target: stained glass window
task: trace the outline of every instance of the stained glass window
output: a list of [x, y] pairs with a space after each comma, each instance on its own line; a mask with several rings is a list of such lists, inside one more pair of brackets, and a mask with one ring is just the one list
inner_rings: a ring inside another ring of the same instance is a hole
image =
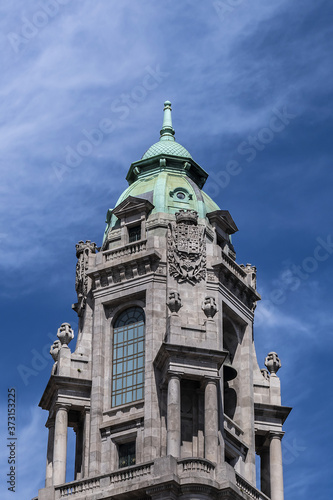
[[112, 402], [112, 407], [114, 407], [142, 399], [144, 395], [144, 369], [145, 347], [145, 332], [144, 311], [138, 307], [132, 307], [121, 313], [114, 324], [113, 343]]

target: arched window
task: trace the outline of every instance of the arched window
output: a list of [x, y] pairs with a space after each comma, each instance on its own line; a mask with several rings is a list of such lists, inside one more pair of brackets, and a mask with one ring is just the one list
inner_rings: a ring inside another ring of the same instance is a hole
[[131, 307], [119, 315], [114, 324], [113, 337], [112, 387], [112, 407], [114, 407], [142, 399], [144, 394], [144, 368], [145, 346], [145, 326], [144, 311], [139, 307]]

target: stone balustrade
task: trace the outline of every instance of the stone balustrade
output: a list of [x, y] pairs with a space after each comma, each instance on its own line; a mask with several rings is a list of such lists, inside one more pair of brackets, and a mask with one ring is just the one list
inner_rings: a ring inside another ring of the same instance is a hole
[[123, 469], [120, 469], [110, 474], [91, 479], [80, 480], [67, 483], [66, 486], [60, 486], [55, 488], [56, 493], [55, 497], [56, 499], [69, 498], [71, 499], [84, 493], [88, 494], [99, 488], [107, 488], [112, 485], [116, 485], [118, 483], [133, 480], [137, 480], [137, 478], [150, 475], [152, 471], [153, 462], [135, 466], [131, 466]]
[[242, 429], [229, 417], [225, 414], [224, 415], [224, 428], [230, 431], [236, 436], [242, 436], [244, 433]]
[[136, 241], [125, 245], [121, 247], [103, 252], [104, 257], [106, 262], [113, 261], [124, 257], [131, 256], [138, 253], [145, 251], [146, 249], [147, 240]]
[[65, 487], [60, 487], [56, 488], [56, 492], [60, 492], [60, 498], [65, 498], [70, 496], [72, 498], [73, 496], [81, 494], [83, 492], [87, 492], [85, 493], [91, 492], [96, 489], [100, 487], [100, 478], [94, 478], [90, 479], [72, 482], [73, 483], [67, 483]]
[[241, 490], [242, 491], [251, 498], [257, 500], [269, 500], [269, 498], [264, 494], [256, 488], [253, 486], [245, 479], [236, 472], [236, 484]]
[[221, 252], [223, 264], [238, 277], [242, 280], [246, 279], [247, 274], [236, 262], [223, 252]]
[[202, 472], [208, 474], [213, 478], [215, 474], [215, 468], [214, 464], [207, 460], [198, 458], [188, 458], [186, 459], [182, 459], [178, 461], [177, 473], [182, 476], [182, 473], [191, 472], [195, 471], [196, 472]]
[[153, 462], [152, 463], [144, 464], [136, 466], [132, 466], [127, 468], [122, 469], [110, 475], [110, 484], [115, 484], [121, 482], [127, 481], [151, 474], [152, 470]]
[[[74, 481], [63, 486], [57, 486], [55, 489], [55, 500], [67, 499], [70, 500], [81, 497], [83, 493], [87, 499], [91, 495], [95, 497], [99, 489], [107, 490], [119, 484], [128, 482], [128, 489], [132, 480], [136, 482], [139, 477], [153, 477], [153, 462], [149, 462], [143, 464], [127, 467], [116, 471], [110, 474], [104, 475], [96, 478]], [[189, 473], [202, 473], [213, 479], [215, 478], [215, 465], [208, 460], [200, 458], [191, 457], [191, 458], [182, 459], [178, 460], [177, 467], [177, 472], [180, 477], [184, 474]], [[256, 500], [270, 500], [267, 496], [261, 492], [236, 472], [236, 484], [249, 498]]]

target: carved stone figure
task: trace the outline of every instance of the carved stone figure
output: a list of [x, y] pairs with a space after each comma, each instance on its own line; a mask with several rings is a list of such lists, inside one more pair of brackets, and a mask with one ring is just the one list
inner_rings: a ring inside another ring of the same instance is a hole
[[61, 344], [60, 340], [55, 340], [51, 346], [50, 350], [50, 354], [55, 362], [57, 362], [59, 354], [59, 352], [61, 348]]
[[50, 353], [54, 361], [54, 364], [51, 371], [51, 375], [56, 375], [58, 370], [58, 363], [59, 353], [61, 348], [61, 344], [60, 340], [55, 340], [51, 346], [50, 351]]
[[57, 335], [61, 343], [61, 346], [68, 346], [69, 342], [74, 338], [74, 332], [69, 323], [62, 323], [62, 324], [58, 330]]
[[272, 374], [270, 375], [276, 375], [277, 371], [281, 368], [281, 362], [276, 352], [270, 352], [265, 359], [265, 365], [270, 373]]
[[180, 295], [179, 293], [175, 291], [171, 291], [170, 293], [169, 291], [169, 298], [167, 302], [167, 304], [172, 314], [173, 313], [178, 313], [178, 312], [182, 306], [181, 301]]
[[87, 273], [89, 262], [89, 253], [96, 253], [96, 243], [92, 243], [89, 239], [85, 242], [81, 241], [76, 245], [76, 255], [78, 259], [76, 266], [76, 275], [75, 288], [77, 293], [78, 301], [74, 308], [77, 312], [80, 315], [85, 306], [86, 297], [88, 292], [88, 278]]
[[197, 221], [198, 215], [196, 211], [192, 210], [181, 210], [175, 214], [176, 216], [176, 223], [169, 224], [168, 241], [168, 252], [169, 274], [180, 282], [188, 281], [193, 285], [206, 277], [206, 251], [204, 235], [204, 227], [197, 226]]
[[269, 380], [270, 375], [269, 374], [267, 370], [266, 369], [262, 369], [260, 370], [262, 374], [262, 376], [263, 376], [265, 380]]
[[202, 307], [203, 310], [207, 318], [211, 319], [214, 317], [218, 310], [215, 299], [214, 297], [206, 297], [203, 302]]

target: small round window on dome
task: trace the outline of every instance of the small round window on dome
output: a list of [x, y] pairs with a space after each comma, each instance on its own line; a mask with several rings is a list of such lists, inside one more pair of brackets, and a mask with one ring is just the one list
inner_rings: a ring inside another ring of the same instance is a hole
[[181, 192], [178, 192], [177, 194], [177, 198], [182, 200], [185, 199], [185, 193]]

